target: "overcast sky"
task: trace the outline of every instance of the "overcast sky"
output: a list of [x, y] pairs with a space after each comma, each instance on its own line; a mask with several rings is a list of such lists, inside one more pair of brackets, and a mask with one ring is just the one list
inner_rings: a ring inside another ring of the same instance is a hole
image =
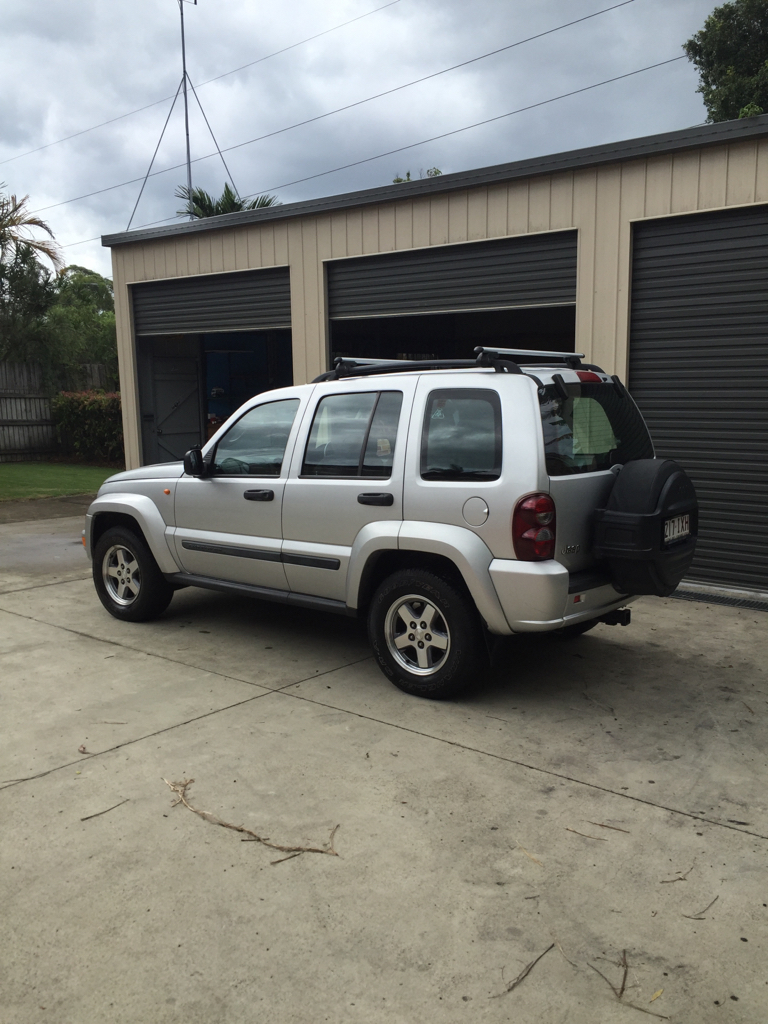
[[[686, 59], [345, 170], [309, 177], [680, 56], [682, 43], [701, 27], [714, 6], [713, 0], [636, 0], [575, 25], [304, 126], [280, 130], [615, 5], [615, 0], [283, 0], [276, 4], [244, 0], [201, 0], [184, 6], [188, 71], [222, 150], [274, 132], [280, 133], [224, 153], [240, 194], [274, 191], [284, 203], [389, 183], [395, 175], [436, 166], [451, 172], [687, 127], [705, 121], [696, 72]], [[51, 225], [68, 261], [111, 273], [109, 254], [93, 236], [125, 230], [139, 192], [140, 181], [109, 188], [145, 175], [182, 74], [178, 0], [0, 0], [0, 179], [17, 195], [30, 194], [30, 206]], [[181, 203], [172, 193], [187, 177], [181, 166], [150, 178], [133, 221], [134, 227], [172, 217]], [[184, 160], [183, 105], [176, 103], [153, 170], [172, 168]], [[226, 174], [218, 156], [193, 163], [193, 183], [220, 194]], [[205, 123], [190, 96], [192, 160], [216, 152]], [[258, 59], [322, 31], [327, 34], [262, 61]], [[84, 131], [114, 117], [112, 124]], [[325, 32], [355, 17], [353, 24]]]

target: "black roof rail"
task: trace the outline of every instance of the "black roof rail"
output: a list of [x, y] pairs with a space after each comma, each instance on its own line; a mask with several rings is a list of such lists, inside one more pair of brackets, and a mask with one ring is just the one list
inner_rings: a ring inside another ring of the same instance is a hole
[[311, 383], [317, 383], [351, 377], [406, 372], [447, 369], [491, 368], [498, 372], [522, 374], [521, 365], [552, 363], [572, 369], [581, 368], [603, 372], [600, 368], [592, 364], [581, 364], [585, 354], [575, 353], [499, 348], [479, 346], [474, 349], [476, 359], [428, 359], [412, 360], [384, 359], [361, 357], [336, 357], [333, 369], [317, 376]]
[[476, 360], [466, 359], [400, 360], [380, 360], [346, 357], [336, 357], [334, 369], [318, 376], [311, 383], [317, 383], [353, 376], [361, 376], [435, 369], [467, 369], [477, 366]]

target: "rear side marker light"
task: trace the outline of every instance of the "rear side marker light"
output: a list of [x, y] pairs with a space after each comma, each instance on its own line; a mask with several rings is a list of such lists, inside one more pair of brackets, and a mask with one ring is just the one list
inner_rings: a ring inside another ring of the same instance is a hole
[[539, 493], [521, 499], [516, 505], [512, 519], [513, 544], [516, 556], [519, 560], [535, 561], [554, 558], [556, 538], [556, 513], [554, 501], [549, 494]]

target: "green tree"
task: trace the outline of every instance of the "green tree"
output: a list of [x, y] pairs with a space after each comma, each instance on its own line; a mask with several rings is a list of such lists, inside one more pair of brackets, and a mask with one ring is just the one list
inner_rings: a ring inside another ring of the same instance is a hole
[[66, 268], [55, 282], [55, 298], [45, 317], [46, 328], [50, 339], [52, 360], [60, 366], [68, 387], [76, 386], [82, 364], [98, 363], [105, 365], [108, 388], [116, 386], [118, 377], [115, 316], [112, 281], [89, 269], [74, 265]]
[[715, 122], [753, 116], [768, 110], [768, 0], [734, 0], [714, 9], [705, 22], [703, 28], [683, 45], [684, 52], [699, 71], [700, 83], [697, 91], [701, 93], [708, 113], [708, 121]]
[[55, 288], [50, 271], [41, 265], [32, 246], [17, 244], [12, 247], [8, 245], [0, 257], [0, 361], [31, 362], [48, 363], [49, 336], [46, 324], [46, 317], [55, 300]]
[[[49, 225], [29, 212], [27, 208], [29, 196], [18, 199], [15, 195], [1, 192], [8, 186], [0, 182], [0, 260], [6, 265], [14, 260], [20, 250], [30, 250], [37, 256], [45, 256], [58, 272], [64, 265], [60, 250], [53, 237], [53, 233]], [[34, 230], [41, 230], [50, 236], [50, 240], [37, 238]]]
[[83, 364], [101, 364], [105, 366], [108, 388], [117, 386], [118, 376], [114, 306], [111, 282], [94, 271], [73, 265], [55, 277], [40, 262], [31, 247], [20, 245], [10, 260], [0, 261], [0, 361], [35, 362], [41, 365], [46, 386], [53, 390], [64, 388], [77, 389], [84, 385]]
[[265, 194], [259, 195], [249, 200], [242, 199], [226, 182], [222, 194], [218, 199], [200, 187], [195, 187], [190, 191], [187, 186], [178, 186], [175, 191], [175, 196], [185, 201], [186, 206], [176, 212], [178, 216], [191, 216], [198, 219], [244, 211], [282, 205], [276, 196]]

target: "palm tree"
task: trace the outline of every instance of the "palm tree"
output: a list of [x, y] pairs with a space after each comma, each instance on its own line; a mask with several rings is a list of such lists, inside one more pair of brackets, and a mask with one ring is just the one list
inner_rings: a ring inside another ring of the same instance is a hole
[[244, 200], [231, 188], [229, 184], [225, 183], [222, 195], [217, 199], [200, 187], [196, 187], [189, 190], [187, 186], [179, 186], [175, 191], [175, 197], [185, 200], [186, 206], [182, 209], [177, 211], [177, 216], [191, 216], [198, 219], [217, 216], [237, 212], [251, 210], [274, 206], [281, 204], [276, 196], [265, 194], [259, 195], [249, 200]]
[[[6, 254], [10, 254], [14, 257], [24, 248], [31, 250], [37, 255], [45, 256], [50, 260], [58, 273], [63, 269], [64, 263], [59, 246], [54, 239], [53, 232], [48, 224], [28, 212], [27, 207], [29, 195], [19, 199], [14, 195], [3, 194], [1, 190], [8, 186], [0, 182], [0, 260], [5, 261]], [[33, 228], [41, 230], [50, 235], [51, 241], [37, 238], [31, 233]]]

